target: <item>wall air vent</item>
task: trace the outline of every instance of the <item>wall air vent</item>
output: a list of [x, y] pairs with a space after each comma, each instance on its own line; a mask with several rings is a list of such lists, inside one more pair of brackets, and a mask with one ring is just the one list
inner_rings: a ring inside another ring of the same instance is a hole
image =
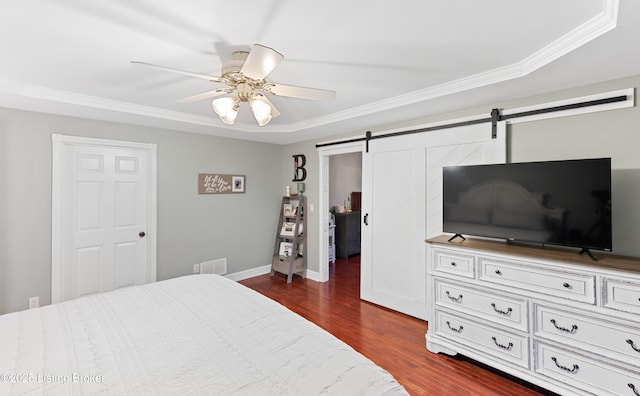
[[200, 263], [200, 274], [212, 274], [225, 275], [227, 272], [227, 258], [217, 259]]

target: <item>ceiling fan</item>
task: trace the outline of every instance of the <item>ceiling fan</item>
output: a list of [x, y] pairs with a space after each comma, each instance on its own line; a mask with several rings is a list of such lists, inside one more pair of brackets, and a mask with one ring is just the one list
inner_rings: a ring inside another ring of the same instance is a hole
[[266, 96], [271, 95], [298, 98], [310, 100], [333, 100], [336, 95], [335, 91], [294, 86], [268, 82], [265, 79], [277, 66], [284, 59], [283, 55], [271, 48], [258, 44], [254, 44], [249, 52], [245, 51], [237, 51], [232, 54], [232, 59], [222, 64], [221, 76], [213, 76], [165, 67], [138, 61], [130, 62], [157, 69], [226, 85], [222, 87], [177, 100], [181, 103], [191, 103], [228, 94], [232, 95], [212, 100], [212, 106], [214, 110], [225, 124], [233, 125], [238, 114], [240, 103], [244, 102], [248, 103], [259, 126], [264, 126], [281, 113]]

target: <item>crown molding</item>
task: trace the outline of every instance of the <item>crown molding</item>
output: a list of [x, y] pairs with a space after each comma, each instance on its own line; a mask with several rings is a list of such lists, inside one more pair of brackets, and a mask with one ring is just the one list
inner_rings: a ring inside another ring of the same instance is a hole
[[603, 7], [601, 12], [575, 29], [519, 62], [522, 66], [524, 73], [528, 74], [548, 64], [612, 30], [617, 26], [619, 4], [619, 0], [603, 0]]
[[568, 33], [522, 60], [515, 63], [441, 84], [386, 99], [307, 121], [297, 123], [296, 130], [318, 126], [363, 116], [378, 112], [434, 99], [526, 76], [615, 28], [617, 24], [619, 0], [603, 0], [603, 7], [600, 13]]
[[0, 88], [25, 97], [92, 108], [149, 117], [201, 125], [215, 125], [216, 119], [212, 117], [206, 117], [190, 115], [185, 113], [170, 111], [148, 106], [113, 100], [61, 90], [27, 84], [22, 84], [15, 82], [11, 82], [8, 84], [1, 84]]
[[615, 28], [617, 24], [619, 0], [602, 0], [603, 7], [600, 13], [568, 33], [520, 61], [515, 63], [426, 88], [337, 112], [324, 116], [285, 125], [271, 125], [267, 128], [251, 124], [238, 124], [231, 126], [224, 124], [216, 117], [206, 117], [98, 97], [17, 82], [0, 78], [0, 89], [20, 96], [135, 115], [196, 125], [213, 126], [220, 129], [235, 130], [240, 129], [245, 132], [290, 133], [360, 117], [442, 97], [526, 76]]

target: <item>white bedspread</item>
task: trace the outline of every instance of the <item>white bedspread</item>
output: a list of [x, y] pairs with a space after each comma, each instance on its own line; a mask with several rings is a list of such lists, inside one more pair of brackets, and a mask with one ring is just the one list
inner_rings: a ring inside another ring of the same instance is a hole
[[215, 275], [193, 275], [88, 297], [31, 310], [0, 316], [0, 395], [12, 394], [81, 394], [128, 395], [163, 394], [187, 395], [191, 394], [306, 395], [324, 394], [335, 395], [379, 395], [406, 394], [404, 388], [387, 372], [327, 332], [277, 303], [231, 280]]

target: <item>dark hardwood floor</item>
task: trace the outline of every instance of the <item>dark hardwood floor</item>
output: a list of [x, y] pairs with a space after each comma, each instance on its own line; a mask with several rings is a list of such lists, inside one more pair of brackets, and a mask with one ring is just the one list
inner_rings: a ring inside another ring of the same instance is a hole
[[241, 281], [245, 285], [273, 299], [328, 331], [388, 371], [413, 395], [533, 395], [548, 394], [544, 390], [500, 374], [487, 367], [463, 357], [451, 357], [441, 354], [433, 354], [426, 349], [425, 342], [427, 322], [360, 300], [359, 296], [360, 282], [360, 261], [358, 256], [347, 260], [339, 260], [330, 267], [330, 281], [323, 284], [295, 276], [291, 284], [286, 284], [286, 278], [278, 273], [274, 276], [264, 275]]

